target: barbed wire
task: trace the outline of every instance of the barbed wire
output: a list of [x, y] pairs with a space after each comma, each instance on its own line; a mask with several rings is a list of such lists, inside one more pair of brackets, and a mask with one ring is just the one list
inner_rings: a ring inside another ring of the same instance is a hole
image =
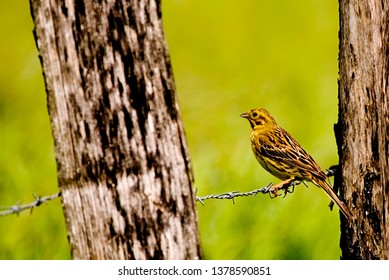
[[19, 206], [20, 202], [19, 200], [15, 205], [7, 207], [2, 207], [0, 208], [5, 208], [7, 210], [0, 211], [0, 216], [12, 215], [13, 214], [19, 215], [20, 212], [30, 209], [30, 214], [35, 206], [36, 207], [37, 207], [48, 201], [54, 200], [55, 199], [61, 196], [61, 192], [58, 192], [58, 193], [48, 196], [41, 197], [34, 194], [33, 193], [34, 201], [28, 204], [20, 205]]
[[247, 192], [240, 192], [236, 191], [228, 192], [220, 194], [213, 194], [200, 197], [199, 198], [196, 194], [196, 201], [202, 203], [200, 204], [204, 205], [204, 200], [213, 199], [229, 199], [233, 201], [233, 203], [235, 203], [234, 199], [237, 197], [251, 196], [255, 196], [259, 193], [265, 194], [268, 193], [270, 194], [272, 189], [273, 183], [269, 183], [266, 187], [264, 187]]
[[[260, 193], [265, 194], [269, 194], [272, 198], [273, 190], [273, 183], [269, 183], [267, 186], [260, 188], [247, 192], [232, 191], [219, 194], [214, 194], [198, 197], [196, 189], [196, 202], [200, 202], [203, 206], [205, 200], [214, 199], [227, 199], [232, 200], [235, 204], [235, 198], [239, 197], [254, 196]], [[61, 196], [61, 192], [60, 192], [44, 197], [33, 195], [34, 199], [31, 203], [20, 205], [20, 200], [12, 206], [0, 207], [7, 210], [0, 211], [0, 217], [3, 216], [15, 214], [18, 215], [23, 211], [30, 209], [30, 213], [32, 212], [33, 208], [41, 205], [46, 202], [56, 199]], [[289, 193], [293, 193], [295, 185], [302, 183], [307, 186], [304, 181], [294, 181], [289, 184], [281, 187], [280, 190], [284, 190], [284, 197]], [[338, 169], [338, 165], [334, 165], [327, 169], [325, 173], [329, 177], [334, 176]]]
[[[210, 199], [227, 199], [232, 200], [235, 204], [235, 197], [255, 196], [259, 193], [265, 194], [269, 194], [271, 198], [276, 197], [271, 195], [275, 194], [274, 193], [273, 187], [273, 183], [269, 183], [267, 186], [247, 192], [232, 191], [219, 194], [214, 194], [198, 197], [196, 189], [196, 201], [204, 205], [204, 201]], [[295, 186], [301, 183], [308, 187], [304, 181], [295, 180], [290, 183], [279, 188], [279, 190], [284, 190], [283, 198], [289, 193], [293, 193]], [[334, 176], [338, 169], [338, 165], [334, 165], [327, 169], [325, 173], [328, 177]]]

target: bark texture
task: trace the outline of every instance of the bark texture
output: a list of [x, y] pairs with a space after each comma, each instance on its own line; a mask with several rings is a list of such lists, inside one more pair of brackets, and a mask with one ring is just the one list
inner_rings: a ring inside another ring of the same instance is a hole
[[389, 2], [378, 0], [361, 1], [339, 0], [340, 11], [339, 98], [339, 120], [335, 128], [338, 144], [341, 170], [340, 183], [346, 201], [355, 218], [348, 223], [343, 219], [341, 226], [341, 246], [344, 259], [389, 259], [389, 123], [388, 80], [389, 68]]
[[103, 0], [99, 1], [87, 0], [31, 0], [31, 10], [35, 25], [34, 32], [44, 74], [48, 100], [48, 107], [55, 144], [59, 187], [61, 192], [69, 240], [73, 258], [78, 259], [199, 259], [200, 255], [196, 210], [192, 188], [193, 181], [190, 161], [176, 97], [170, 61], [162, 27], [160, 0]]

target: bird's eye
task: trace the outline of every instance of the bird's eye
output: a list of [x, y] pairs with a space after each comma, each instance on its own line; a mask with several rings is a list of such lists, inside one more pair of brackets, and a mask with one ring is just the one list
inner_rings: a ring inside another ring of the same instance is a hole
[[252, 115], [253, 117], [257, 117], [258, 115], [257, 111], [256, 113], [255, 111]]

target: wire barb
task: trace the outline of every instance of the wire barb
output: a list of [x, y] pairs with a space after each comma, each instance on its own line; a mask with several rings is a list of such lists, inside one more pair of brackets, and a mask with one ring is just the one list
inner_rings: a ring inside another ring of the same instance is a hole
[[326, 170], [325, 174], [329, 177], [334, 176], [335, 176], [335, 175], [339, 170], [339, 165], [334, 165], [330, 167]]
[[0, 211], [0, 216], [12, 215], [13, 214], [19, 215], [19, 213], [25, 210], [30, 209], [30, 213], [32, 213], [33, 208], [39, 206], [48, 201], [54, 200], [55, 199], [61, 196], [61, 191], [57, 193], [49, 196], [41, 197], [34, 194], [33, 193], [34, 201], [28, 204], [20, 205], [20, 201], [16, 202], [13, 206], [5, 207], [1, 207], [6, 209], [7, 210]]

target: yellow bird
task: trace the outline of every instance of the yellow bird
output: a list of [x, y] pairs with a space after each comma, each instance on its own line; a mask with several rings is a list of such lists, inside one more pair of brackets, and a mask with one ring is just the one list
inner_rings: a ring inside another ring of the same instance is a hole
[[284, 181], [273, 187], [273, 191], [277, 196], [277, 190], [281, 188], [287, 187], [298, 181], [309, 181], [322, 188], [335, 204], [337, 204], [341, 211], [349, 221], [352, 215], [345, 203], [341, 201], [329, 184], [326, 182], [327, 177], [315, 161], [287, 131], [278, 126], [276, 122], [269, 112], [261, 108], [256, 108], [240, 115], [248, 120], [252, 128], [251, 135], [251, 144], [254, 155], [263, 168], [276, 177]]

